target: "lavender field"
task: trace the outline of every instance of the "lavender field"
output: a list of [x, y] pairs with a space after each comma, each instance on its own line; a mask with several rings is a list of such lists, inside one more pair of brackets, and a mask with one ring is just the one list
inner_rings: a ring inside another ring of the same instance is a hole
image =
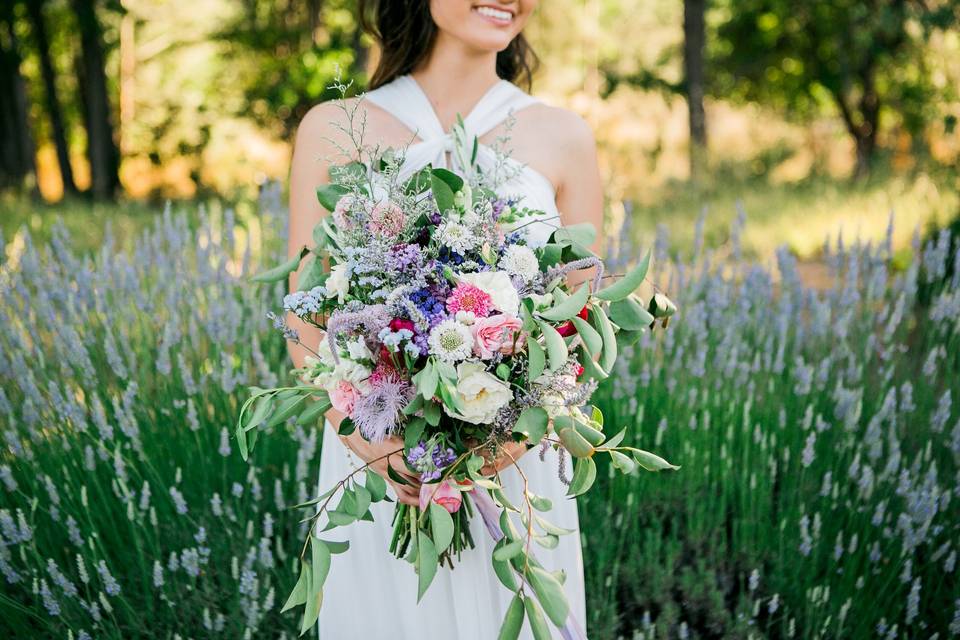
[[[666, 254], [668, 238], [658, 236], [655, 279], [681, 308], [668, 330], [642, 339], [597, 394], [610, 426], [631, 426], [634, 441], [683, 466], [673, 475], [605, 475], [580, 505], [592, 638], [944, 638], [960, 636], [960, 582], [956, 565], [960, 536], [960, 273], [960, 250], [945, 232], [896, 255], [888, 242], [872, 246], [832, 240], [824, 247], [831, 285], [813, 290], [801, 282], [793, 258], [783, 250], [771, 265], [748, 262], [739, 255], [739, 222], [728, 245], [709, 250], [698, 235], [690, 258], [679, 261]], [[272, 386], [289, 367], [283, 342], [266, 317], [281, 289], [250, 285], [246, 278], [281, 250], [284, 214], [277, 191], [268, 190], [262, 200], [258, 227], [274, 231], [257, 240], [231, 216], [169, 211], [125, 250], [108, 236], [97, 253], [75, 250], [65, 230], [38, 247], [23, 233], [0, 248], [0, 381], [0, 634], [20, 638], [294, 638], [298, 617], [279, 613], [280, 599], [294, 585], [301, 524], [289, 506], [314, 496], [319, 433], [313, 425], [282, 424], [259, 442], [250, 464], [242, 462], [229, 433], [247, 385]], [[619, 272], [639, 251], [626, 242], [610, 256]]]

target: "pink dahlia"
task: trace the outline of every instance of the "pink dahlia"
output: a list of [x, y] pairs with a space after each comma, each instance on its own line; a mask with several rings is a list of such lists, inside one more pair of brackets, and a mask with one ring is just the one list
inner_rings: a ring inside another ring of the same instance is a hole
[[493, 308], [491, 296], [481, 289], [469, 283], [461, 282], [452, 291], [446, 301], [447, 310], [453, 315], [459, 311], [471, 312], [478, 317], [487, 317]]

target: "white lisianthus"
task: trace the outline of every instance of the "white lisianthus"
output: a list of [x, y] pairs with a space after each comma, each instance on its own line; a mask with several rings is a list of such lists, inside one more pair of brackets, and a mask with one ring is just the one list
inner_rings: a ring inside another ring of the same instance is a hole
[[349, 277], [347, 264], [338, 264], [333, 267], [325, 285], [327, 292], [327, 297], [337, 297], [338, 303], [342, 304], [345, 300], [345, 297], [349, 290]]
[[463, 254], [474, 248], [477, 244], [477, 239], [474, 233], [465, 225], [459, 222], [449, 220], [442, 224], [438, 231], [438, 235], [442, 243], [457, 252]]
[[473, 337], [469, 327], [455, 320], [447, 319], [436, 325], [431, 331], [428, 338], [429, 352], [447, 362], [454, 362], [466, 359], [472, 352]]
[[543, 309], [551, 307], [554, 301], [554, 297], [552, 293], [540, 294], [531, 293], [526, 296], [533, 300], [536, 309]]
[[335, 367], [337, 364], [330, 346], [326, 333], [324, 333], [317, 347], [317, 354], [319, 357], [319, 361], [323, 364], [330, 367]]
[[373, 355], [367, 346], [364, 338], [361, 336], [353, 340], [347, 342], [347, 348], [350, 358], [354, 360], [373, 360]]
[[507, 249], [499, 262], [499, 267], [511, 275], [516, 275], [529, 282], [539, 274], [539, 263], [532, 249], [524, 245], [511, 245]]
[[492, 422], [500, 409], [512, 400], [513, 394], [508, 385], [486, 371], [483, 363], [473, 362], [462, 362], [457, 367], [457, 384], [453, 392], [461, 405], [463, 413], [458, 413], [444, 405], [444, 409], [448, 415], [475, 424], [486, 424]]
[[456, 321], [463, 324], [468, 326], [473, 324], [476, 320], [476, 315], [473, 311], [458, 310], [455, 315]]
[[342, 358], [330, 374], [324, 386], [328, 392], [340, 382], [343, 381], [350, 383], [363, 393], [368, 393], [371, 387], [368, 379], [372, 372], [371, 369], [361, 364], [348, 359]]
[[457, 276], [460, 280], [476, 286], [490, 296], [494, 307], [501, 312], [513, 315], [518, 315], [520, 302], [519, 296], [510, 278], [509, 274], [505, 271], [487, 271], [485, 272], [468, 273]]

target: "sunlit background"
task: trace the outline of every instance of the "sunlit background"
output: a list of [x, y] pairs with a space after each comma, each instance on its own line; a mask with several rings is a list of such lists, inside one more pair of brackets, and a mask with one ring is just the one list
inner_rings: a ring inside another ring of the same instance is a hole
[[[542, 62], [533, 90], [539, 97], [582, 113], [594, 127], [600, 148], [609, 209], [607, 233], [616, 233], [628, 202], [641, 232], [666, 224], [678, 248], [691, 241], [695, 219], [706, 209], [708, 239], [719, 241], [740, 208], [751, 222], [743, 240], [748, 251], [764, 255], [783, 242], [802, 258], [814, 258], [827, 233], [876, 238], [883, 234], [891, 210], [897, 216], [897, 244], [904, 244], [917, 225], [945, 224], [960, 211], [958, 196], [960, 49], [955, 2], [705, 2], [552, 0], [542, 3], [528, 31]], [[338, 66], [361, 90], [377, 55], [367, 37], [358, 33], [354, 0], [267, 1], [194, 0], [187, 4], [154, 0], [88, 1], [6, 2], [3, 10], [4, 96], [3, 230], [9, 237], [24, 220], [37, 227], [46, 211], [87, 216], [82, 201], [119, 202], [116, 214], [127, 215], [168, 198], [248, 202], [267, 179], [286, 179], [295, 127], [308, 108], [331, 95], [327, 88]], [[33, 201], [64, 204], [57, 208], [33, 207]]]

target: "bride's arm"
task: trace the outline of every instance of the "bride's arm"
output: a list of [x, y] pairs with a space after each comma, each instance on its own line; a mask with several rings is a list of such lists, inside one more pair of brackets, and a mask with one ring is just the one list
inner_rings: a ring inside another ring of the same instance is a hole
[[[296, 134], [290, 173], [288, 255], [293, 255], [305, 245], [312, 246], [312, 230], [326, 213], [316, 197], [316, 187], [329, 181], [328, 171], [331, 159], [336, 162], [343, 155], [331, 140], [331, 136], [347, 137], [331, 124], [344, 118], [342, 109], [334, 103], [323, 103], [312, 108], [301, 121]], [[408, 504], [418, 504], [419, 480], [409, 473], [399, 456], [395, 455], [370, 465], [392, 484], [400, 500]], [[356, 430], [349, 436], [340, 436], [341, 441], [362, 459], [369, 462], [403, 446], [397, 437], [378, 444], [367, 443]], [[323, 334], [321, 330], [288, 313], [287, 324], [297, 330], [302, 343], [315, 351]], [[303, 366], [305, 357], [309, 352], [304, 346], [288, 341], [289, 353], [296, 367]], [[389, 479], [386, 469], [388, 462], [399, 474], [410, 481], [410, 485], [401, 485]], [[344, 417], [343, 413], [331, 408], [325, 415], [336, 429]], [[293, 273], [290, 279], [290, 291], [296, 290], [298, 273]], [[348, 140], [339, 141], [346, 149]]]
[[[589, 248], [601, 256], [603, 225], [603, 195], [595, 139], [589, 124], [579, 116], [567, 111], [557, 127], [557, 138], [562, 146], [556, 157], [562, 158], [556, 200], [563, 224], [591, 223], [597, 231], [597, 238]], [[573, 272], [567, 277], [571, 287], [595, 276], [595, 268]]]

